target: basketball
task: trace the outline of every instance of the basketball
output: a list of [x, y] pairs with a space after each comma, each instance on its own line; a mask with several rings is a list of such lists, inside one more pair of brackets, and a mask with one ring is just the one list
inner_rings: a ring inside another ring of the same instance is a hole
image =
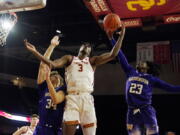
[[103, 23], [104, 29], [104, 30], [108, 31], [113, 32], [118, 29], [121, 25], [121, 21], [119, 16], [117, 14], [111, 13], [107, 15], [104, 17]]

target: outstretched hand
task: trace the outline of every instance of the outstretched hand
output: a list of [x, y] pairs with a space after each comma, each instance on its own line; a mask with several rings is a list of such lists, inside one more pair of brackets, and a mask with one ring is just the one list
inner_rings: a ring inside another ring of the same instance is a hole
[[122, 23], [120, 27], [121, 27], [121, 30], [119, 31], [114, 31], [106, 30], [106, 33], [109, 39], [112, 39], [114, 34], [114, 33], [120, 35], [121, 37], [121, 33], [123, 36], [125, 33], [125, 25]]
[[51, 40], [51, 45], [58, 46], [60, 42], [59, 37], [60, 36], [54, 36]]
[[120, 31], [117, 31], [114, 33], [120, 36], [124, 36], [125, 34], [126, 29], [124, 25], [125, 24], [120, 25], [122, 26]]
[[31, 52], [35, 52], [36, 50], [35, 46], [28, 42], [26, 38], [24, 41], [24, 43], [27, 49]]
[[122, 23], [121, 27], [122, 25], [122, 27], [120, 35], [122, 33], [124, 36], [126, 29], [126, 28], [124, 24]]
[[112, 39], [113, 37], [114, 32], [112, 31], [106, 30], [106, 33], [109, 39]]

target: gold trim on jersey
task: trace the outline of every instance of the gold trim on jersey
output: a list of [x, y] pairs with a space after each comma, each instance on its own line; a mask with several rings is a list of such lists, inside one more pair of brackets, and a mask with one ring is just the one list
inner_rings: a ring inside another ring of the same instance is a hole
[[138, 81], [144, 83], [148, 85], [149, 83], [150, 82], [146, 79], [139, 77], [131, 77], [127, 80], [130, 81]]
[[133, 124], [127, 124], [127, 130], [132, 130], [133, 128]]

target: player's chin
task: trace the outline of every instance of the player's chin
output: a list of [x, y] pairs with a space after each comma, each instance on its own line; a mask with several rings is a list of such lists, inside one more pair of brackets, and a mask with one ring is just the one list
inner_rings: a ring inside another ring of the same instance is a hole
[[145, 73], [146, 71], [147, 70], [140, 68], [142, 67], [137, 67], [137, 70], [142, 73]]
[[88, 53], [84, 50], [83, 49], [80, 53], [82, 54], [80, 55], [86, 55]]

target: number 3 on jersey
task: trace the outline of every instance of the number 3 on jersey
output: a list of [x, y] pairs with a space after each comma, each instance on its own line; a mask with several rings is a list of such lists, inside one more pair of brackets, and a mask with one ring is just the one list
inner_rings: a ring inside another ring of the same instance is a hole
[[47, 103], [46, 108], [47, 109], [53, 108], [53, 110], [56, 110], [57, 106], [58, 105], [53, 104], [52, 100], [51, 99], [47, 99]]
[[78, 64], [79, 68], [79, 70], [77, 71], [82, 72], [83, 70], [83, 65], [82, 64]]
[[141, 94], [142, 93], [143, 85], [141, 84], [131, 83], [130, 89], [129, 92], [135, 94]]

